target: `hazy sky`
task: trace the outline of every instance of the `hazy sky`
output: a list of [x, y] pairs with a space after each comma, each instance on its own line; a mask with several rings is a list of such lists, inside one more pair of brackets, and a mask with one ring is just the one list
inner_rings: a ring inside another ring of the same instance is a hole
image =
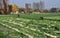
[[60, 8], [60, 0], [9, 0], [8, 4], [9, 3], [10, 4], [14, 4], [14, 3], [18, 5], [20, 7], [24, 7], [24, 4], [27, 3], [31, 3], [32, 4], [34, 2], [44, 1], [45, 5], [45, 8], [50, 8], [55, 7]]

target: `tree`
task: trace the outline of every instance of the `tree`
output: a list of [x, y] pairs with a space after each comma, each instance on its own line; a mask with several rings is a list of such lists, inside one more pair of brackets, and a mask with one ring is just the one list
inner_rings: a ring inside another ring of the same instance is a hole
[[47, 9], [43, 11], [46, 13], [49, 12]]
[[57, 8], [52, 8], [51, 7], [50, 12], [57, 12]]
[[15, 12], [19, 10], [18, 6], [15, 4], [12, 6], [12, 11]]

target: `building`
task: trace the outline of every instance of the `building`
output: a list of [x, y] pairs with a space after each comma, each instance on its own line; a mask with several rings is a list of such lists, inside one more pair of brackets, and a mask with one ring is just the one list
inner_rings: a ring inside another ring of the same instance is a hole
[[40, 1], [39, 4], [39, 8], [40, 10], [44, 10], [44, 1]]
[[31, 13], [31, 4], [30, 3], [26, 3], [25, 6], [25, 10], [24, 8], [25, 13]]
[[26, 10], [27, 9], [31, 8], [31, 4], [30, 3], [26, 3], [25, 6]]
[[6, 14], [7, 12], [7, 0], [0, 0], [0, 14]]
[[42, 1], [38, 2], [34, 2], [33, 5], [33, 9], [37, 9], [41, 10], [44, 9], [44, 2]]
[[3, 0], [0, 0], [0, 9], [3, 9], [4, 7]]
[[39, 9], [39, 3], [35, 3], [34, 1], [33, 5], [33, 9]]

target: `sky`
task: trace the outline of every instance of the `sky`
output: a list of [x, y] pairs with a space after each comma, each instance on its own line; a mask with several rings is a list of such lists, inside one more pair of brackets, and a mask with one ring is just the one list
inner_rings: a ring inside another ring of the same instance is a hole
[[44, 3], [44, 5], [45, 9], [49, 9], [54, 7], [59, 8], [60, 8], [60, 0], [8, 0], [8, 2], [11, 6], [11, 4], [15, 4], [20, 7], [25, 7], [25, 3], [30, 3], [33, 4], [31, 3], [36, 2], [43, 1]]

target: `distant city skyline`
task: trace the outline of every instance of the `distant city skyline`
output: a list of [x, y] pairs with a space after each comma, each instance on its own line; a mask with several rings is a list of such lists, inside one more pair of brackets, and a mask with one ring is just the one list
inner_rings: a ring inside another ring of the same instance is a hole
[[25, 3], [31, 3], [32, 4], [34, 2], [38, 2], [43, 1], [45, 4], [45, 9], [49, 9], [55, 7], [56, 8], [60, 8], [60, 0], [9, 0], [8, 2], [11, 6], [11, 4], [15, 4], [20, 7], [25, 7]]
[[33, 6], [32, 4], [33, 8], [33, 9], [37, 9], [41, 10], [45, 8], [44, 3], [44, 1], [39, 1], [41, 2], [33, 2]]

